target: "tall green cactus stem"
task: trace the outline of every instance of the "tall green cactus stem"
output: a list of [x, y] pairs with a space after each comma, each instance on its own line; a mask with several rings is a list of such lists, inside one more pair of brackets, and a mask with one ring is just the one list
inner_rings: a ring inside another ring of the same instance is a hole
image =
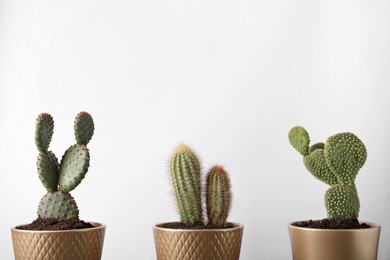
[[68, 193], [63, 193], [59, 191], [51, 193], [50, 192], [43, 196], [39, 204], [38, 209], [38, 216], [42, 218], [55, 218], [58, 220], [67, 220], [78, 219], [79, 211], [76, 203], [73, 197]]
[[351, 133], [346, 132], [337, 134], [336, 134], [328, 138], [325, 144], [324, 152], [327, 163], [332, 171], [336, 175], [340, 182], [347, 185], [354, 183], [357, 174], [360, 169], [364, 164], [366, 160], [367, 156], [367, 152], [365, 146], [361, 140], [355, 135]]
[[79, 113], [78, 114], [75, 119], [74, 124], [75, 137], [77, 142], [77, 144], [86, 146], [88, 144], [92, 137], [94, 132], [94, 123], [92, 117], [89, 113], [83, 111]]
[[214, 165], [209, 171], [206, 177], [206, 205], [209, 224], [221, 227], [225, 225], [227, 218], [229, 214], [231, 203], [231, 190], [230, 179], [226, 171], [220, 165]]
[[53, 152], [49, 151], [45, 152], [40, 152], [38, 156], [37, 163], [38, 174], [39, 178], [44, 186], [48, 192], [52, 192], [57, 191], [59, 172], [59, 165], [58, 160]]
[[54, 123], [53, 119], [51, 115], [47, 113], [42, 113], [37, 117], [36, 121], [35, 134], [35, 142], [37, 147], [40, 152], [46, 152], [50, 144], [53, 133]]
[[177, 206], [182, 222], [186, 224], [202, 224], [203, 220], [201, 196], [201, 186], [200, 163], [198, 158], [194, 152], [186, 145], [182, 144], [176, 148], [171, 159], [170, 166], [170, 170]]

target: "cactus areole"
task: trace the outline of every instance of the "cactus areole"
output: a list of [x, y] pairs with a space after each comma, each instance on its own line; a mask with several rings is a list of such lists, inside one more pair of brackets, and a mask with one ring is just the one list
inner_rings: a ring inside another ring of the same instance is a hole
[[328, 219], [337, 221], [347, 219], [357, 219], [359, 215], [360, 205], [358, 194], [355, 184], [355, 180], [359, 170], [365, 163], [367, 156], [366, 148], [362, 141], [357, 136], [350, 132], [338, 133], [328, 138], [325, 143], [316, 143], [310, 146], [310, 142], [309, 135], [305, 129], [299, 125], [291, 129], [288, 136], [291, 144], [303, 157], [303, 161], [306, 168], [314, 177], [330, 186], [325, 195], [325, 203]]

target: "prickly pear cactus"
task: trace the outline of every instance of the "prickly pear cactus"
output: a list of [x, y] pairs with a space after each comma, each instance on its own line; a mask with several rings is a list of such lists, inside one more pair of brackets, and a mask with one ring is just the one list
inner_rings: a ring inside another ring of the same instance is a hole
[[170, 164], [170, 172], [176, 199], [176, 203], [180, 214], [181, 220], [184, 224], [199, 224], [203, 223], [201, 195], [201, 171], [199, 159], [193, 151], [187, 145], [179, 145], [174, 152]]
[[42, 218], [54, 218], [62, 220], [78, 219], [78, 209], [75, 201], [69, 192], [77, 187], [85, 176], [88, 170], [89, 164], [89, 151], [86, 146], [92, 137], [94, 129], [93, 118], [86, 112], [80, 112], [76, 117], [74, 124], [75, 135], [77, 144], [70, 147], [65, 153], [60, 164], [54, 153], [48, 150], [53, 133], [54, 122], [52, 116], [46, 112], [39, 115], [36, 121], [35, 138], [35, 142], [39, 153], [37, 161], [37, 168], [39, 178], [46, 189], [47, 193], [41, 200], [38, 207], [38, 216]]
[[209, 171], [206, 177], [206, 205], [208, 220], [211, 225], [223, 227], [225, 224], [229, 214], [231, 203], [231, 190], [230, 179], [226, 171], [220, 165], [214, 165]]
[[289, 133], [289, 140], [293, 147], [304, 156], [304, 164], [310, 173], [318, 179], [331, 186], [326, 193], [325, 198], [325, 203], [329, 218], [333, 219], [338, 218], [357, 218], [359, 214], [360, 204], [358, 195], [354, 181], [358, 172], [365, 162], [367, 157], [367, 153], [364, 143], [355, 135], [348, 132], [336, 134], [328, 138], [325, 143], [319, 143], [309, 146], [309, 136], [303, 127], [298, 126], [291, 129]]
[[38, 215], [42, 218], [55, 218], [59, 220], [63, 220], [78, 219], [79, 213], [76, 203], [74, 199], [70, 193], [64, 193], [60, 191], [54, 192], [49, 192], [45, 195], [44, 195], [39, 204], [38, 209]]

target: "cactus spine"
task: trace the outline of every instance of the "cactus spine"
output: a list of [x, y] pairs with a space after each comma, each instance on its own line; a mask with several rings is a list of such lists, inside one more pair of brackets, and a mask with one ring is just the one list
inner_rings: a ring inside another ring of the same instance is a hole
[[207, 212], [209, 223], [215, 226], [224, 226], [225, 223], [229, 214], [231, 202], [231, 190], [230, 179], [226, 171], [219, 165], [216, 165], [210, 169], [207, 175], [206, 184], [206, 202]]
[[[203, 217], [202, 200], [201, 169], [200, 163], [198, 158], [191, 148], [186, 145], [182, 144], [175, 149], [170, 162], [170, 173], [177, 206], [181, 220], [184, 224], [191, 225], [202, 225], [206, 222]], [[229, 213], [231, 202], [230, 180], [226, 171], [220, 166], [213, 166], [210, 170], [206, 177], [207, 181], [205, 190], [206, 202], [206, 208], [209, 224], [220, 227], [224, 226]]]
[[304, 156], [304, 163], [309, 172], [318, 179], [331, 186], [327, 191], [325, 195], [325, 203], [327, 210], [328, 218], [332, 219], [349, 218], [356, 218], [359, 216], [360, 204], [358, 195], [354, 181], [358, 172], [365, 162], [367, 157], [366, 148], [362, 141], [355, 135], [348, 132], [335, 134], [327, 139], [326, 143], [317, 143], [309, 147], [310, 140], [307, 131], [302, 127], [298, 126], [291, 129], [289, 133], [289, 140], [292, 146], [300, 153]]
[[38, 176], [47, 191], [41, 200], [38, 207], [38, 216], [42, 218], [55, 218], [59, 220], [68, 220], [73, 219], [77, 220], [79, 212], [76, 202], [69, 192], [78, 186], [88, 170], [89, 164], [89, 152], [86, 146], [92, 137], [94, 129], [93, 120], [91, 116], [86, 112], [81, 112], [76, 116], [74, 127], [77, 144], [70, 147], [65, 153], [60, 164], [54, 153], [48, 150], [53, 133], [54, 123], [53, 119], [49, 113], [43, 113], [38, 116], [36, 121], [35, 138], [35, 142], [39, 153], [37, 161]]

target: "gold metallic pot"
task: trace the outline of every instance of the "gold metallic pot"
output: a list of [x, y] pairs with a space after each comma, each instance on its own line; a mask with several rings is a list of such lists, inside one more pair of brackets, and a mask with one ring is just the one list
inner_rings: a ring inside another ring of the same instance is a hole
[[235, 227], [223, 229], [202, 229], [194, 230], [176, 229], [164, 228], [165, 225], [170, 223], [163, 223], [154, 226], [153, 228], [157, 259], [162, 260], [238, 260], [240, 255], [240, 251], [243, 232], [243, 225], [236, 223], [231, 223]]
[[16, 260], [97, 260], [101, 259], [106, 225], [103, 224], [90, 222], [95, 227], [93, 228], [72, 230], [50, 231], [39, 231], [21, 230], [13, 228], [11, 229], [15, 259]]
[[380, 226], [369, 222], [364, 222], [371, 226], [371, 228], [363, 229], [346, 229], [342, 230], [320, 229], [305, 228], [293, 226], [291, 222], [288, 226], [293, 258], [293, 260], [376, 260], [380, 234]]

